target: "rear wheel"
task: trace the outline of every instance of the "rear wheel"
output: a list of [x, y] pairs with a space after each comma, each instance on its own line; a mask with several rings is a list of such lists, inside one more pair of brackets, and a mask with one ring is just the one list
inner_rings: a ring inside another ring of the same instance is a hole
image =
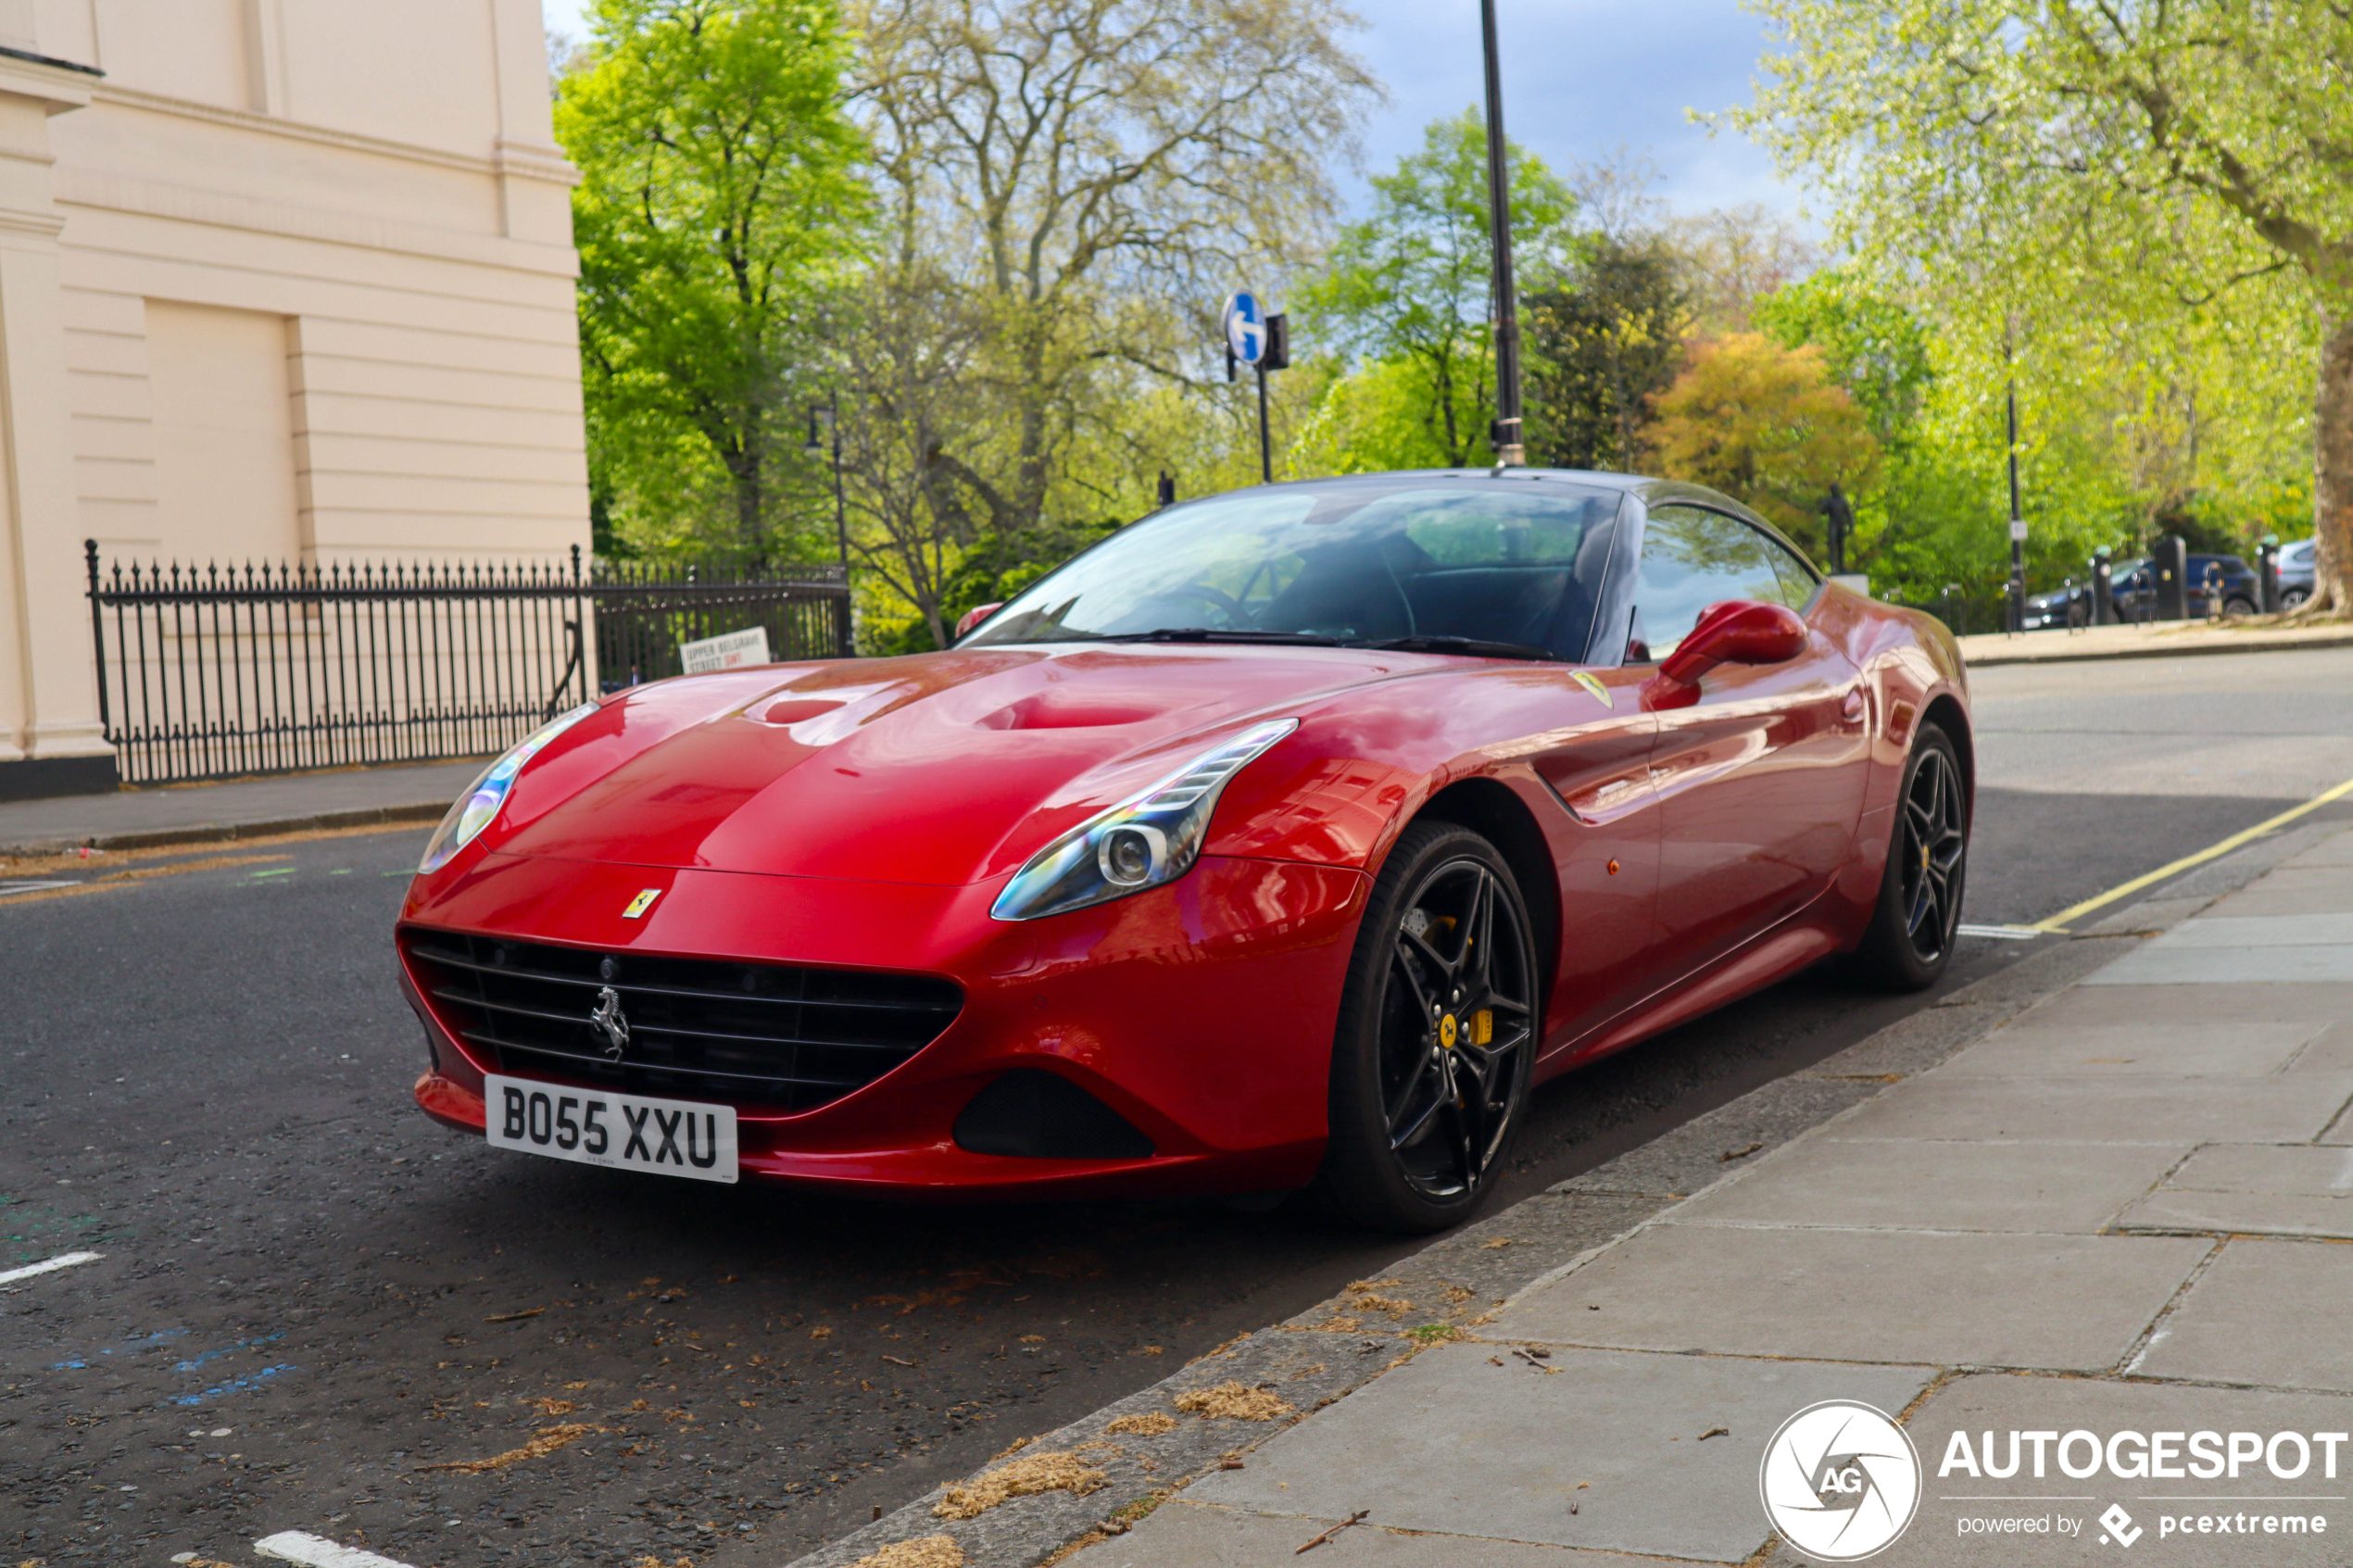
[[1444, 1228], [1465, 1219], [1485, 1196], [1526, 1107], [1536, 1044], [1538, 972], [1526, 907], [1507, 864], [1485, 837], [1452, 823], [1422, 822], [1406, 829], [1375, 884], [1353, 955], [1335, 1043], [1329, 1101], [1330, 1136], [1317, 1186], [1327, 1202], [1353, 1222], [1378, 1229], [1422, 1233]]
[[1932, 984], [1946, 968], [1957, 935], [1964, 890], [1969, 826], [1968, 795], [1956, 747], [1942, 727], [1925, 723], [1919, 731], [1902, 779], [1889, 855], [1873, 920], [1853, 960], [1856, 972], [1868, 983], [1895, 990], [1918, 990]]
[[2252, 600], [2240, 596], [2234, 596], [2226, 600], [2224, 607], [2225, 615], [2233, 617], [2251, 616], [2257, 613], [2257, 608]]

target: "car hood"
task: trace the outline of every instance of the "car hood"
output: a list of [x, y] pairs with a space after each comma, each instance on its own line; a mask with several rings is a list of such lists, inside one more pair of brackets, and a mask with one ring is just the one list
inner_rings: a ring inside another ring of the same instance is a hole
[[492, 853], [956, 886], [1010, 873], [1062, 832], [1151, 783], [1250, 721], [1290, 715], [1341, 692], [1443, 666], [1444, 660], [1335, 649], [1059, 646], [982, 649], [688, 677], [633, 689], [565, 734], [523, 771], [499, 821], [483, 836]]

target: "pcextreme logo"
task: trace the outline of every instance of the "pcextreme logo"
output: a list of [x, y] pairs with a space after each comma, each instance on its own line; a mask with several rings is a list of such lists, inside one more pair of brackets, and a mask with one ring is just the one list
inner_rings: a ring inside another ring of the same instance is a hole
[[1921, 1494], [1921, 1462], [1907, 1435], [1881, 1410], [1851, 1401], [1828, 1400], [1805, 1408], [1786, 1421], [1768, 1442], [1760, 1467], [1760, 1497], [1769, 1523], [1798, 1550], [1819, 1561], [1844, 1562], [1869, 1558], [1897, 1539], [1912, 1521]]

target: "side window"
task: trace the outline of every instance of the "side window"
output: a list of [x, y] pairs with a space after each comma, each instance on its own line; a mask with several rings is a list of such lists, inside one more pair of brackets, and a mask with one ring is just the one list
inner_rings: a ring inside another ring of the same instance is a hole
[[1626, 657], [1637, 662], [1664, 658], [1674, 650], [1707, 606], [1730, 598], [1780, 603], [1801, 610], [1817, 590], [1819, 582], [1803, 561], [1765, 533], [1733, 517], [1695, 507], [1669, 505], [1649, 510], [1637, 583], [1633, 644]]

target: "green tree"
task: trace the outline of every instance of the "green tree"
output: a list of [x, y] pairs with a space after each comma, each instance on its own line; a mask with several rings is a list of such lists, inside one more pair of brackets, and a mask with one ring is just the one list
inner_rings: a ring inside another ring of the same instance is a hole
[[[1329, 0], [860, 0], [854, 16], [864, 44], [857, 108], [873, 142], [888, 235], [881, 267], [953, 295], [945, 331], [980, 330], [966, 374], [973, 398], [961, 419], [912, 447], [903, 436], [876, 439], [917, 455], [916, 478], [941, 528], [963, 530], [967, 548], [988, 548], [989, 536], [1029, 537], [1058, 516], [1101, 516], [1101, 484], [1076, 471], [1081, 454], [1113, 449], [1112, 427], [1148, 389], [1177, 383], [1207, 395], [1216, 300], [1243, 278], [1266, 282], [1315, 257], [1337, 202], [1328, 179], [1332, 155], [1351, 147], [1365, 106], [1378, 89], [1341, 40], [1353, 20]], [[891, 281], [881, 298], [902, 301], [925, 295]], [[889, 329], [901, 336], [923, 329], [920, 318]]]
[[1676, 258], [1654, 239], [1634, 245], [1605, 236], [1594, 242], [1569, 283], [1531, 293], [1525, 303], [1532, 454], [1546, 465], [1576, 469], [1630, 470], [1642, 466], [1643, 431], [1651, 418], [1650, 399], [1671, 383], [1685, 356], [1684, 338], [1692, 324], [1692, 299]]
[[[1392, 172], [1373, 178], [1371, 211], [1342, 229], [1326, 271], [1302, 293], [1309, 339], [1363, 364], [1394, 361], [1412, 366], [1416, 410], [1441, 466], [1460, 466], [1483, 459], [1488, 450], [1484, 420], [1466, 417], [1467, 410], [1491, 408], [1491, 245], [1489, 232], [1484, 120], [1476, 109], [1427, 127], [1423, 149], [1403, 157]], [[1513, 145], [1508, 152], [1515, 266], [1536, 289], [1564, 275], [1579, 245], [1571, 226], [1577, 199], [1540, 159]], [[1384, 377], [1380, 390], [1392, 393], [1396, 383]]]
[[1696, 344], [1689, 366], [1655, 401], [1657, 418], [1650, 435], [1665, 475], [1711, 486], [1748, 504], [1816, 555], [1821, 551], [1825, 530], [1817, 508], [1832, 482], [1855, 492], [1867, 492], [1877, 480], [1882, 455], [1857, 401], [1829, 379], [1820, 350], [1811, 345], [1792, 350], [1754, 332]]
[[2319, 329], [2311, 438], [2320, 582], [2314, 607], [2344, 606], [2353, 561], [2353, 11], [2339, 0], [2169, 0], [2162, 5], [2055, 0], [2022, 8], [2005, 0], [1898, 0], [1865, 6], [1836, 0], [1755, 0], [1782, 34], [1755, 107], [1731, 118], [1765, 136], [1785, 168], [1833, 193], [1838, 236], [1874, 274], [1975, 308], [1983, 336], [2064, 335], [2088, 319], [2160, 330], [2226, 292], [2280, 273], [2294, 278]]
[[759, 561], [775, 547], [787, 470], [799, 445], [793, 389], [817, 358], [813, 307], [839, 290], [870, 207], [856, 169], [862, 144], [839, 106], [848, 44], [827, 0], [596, 0], [588, 57], [558, 84], [557, 135], [584, 177], [573, 197], [584, 373], [594, 471], [603, 506], [638, 512], [643, 525], [680, 527], [678, 496], [694, 495], [715, 463], [736, 548]]

